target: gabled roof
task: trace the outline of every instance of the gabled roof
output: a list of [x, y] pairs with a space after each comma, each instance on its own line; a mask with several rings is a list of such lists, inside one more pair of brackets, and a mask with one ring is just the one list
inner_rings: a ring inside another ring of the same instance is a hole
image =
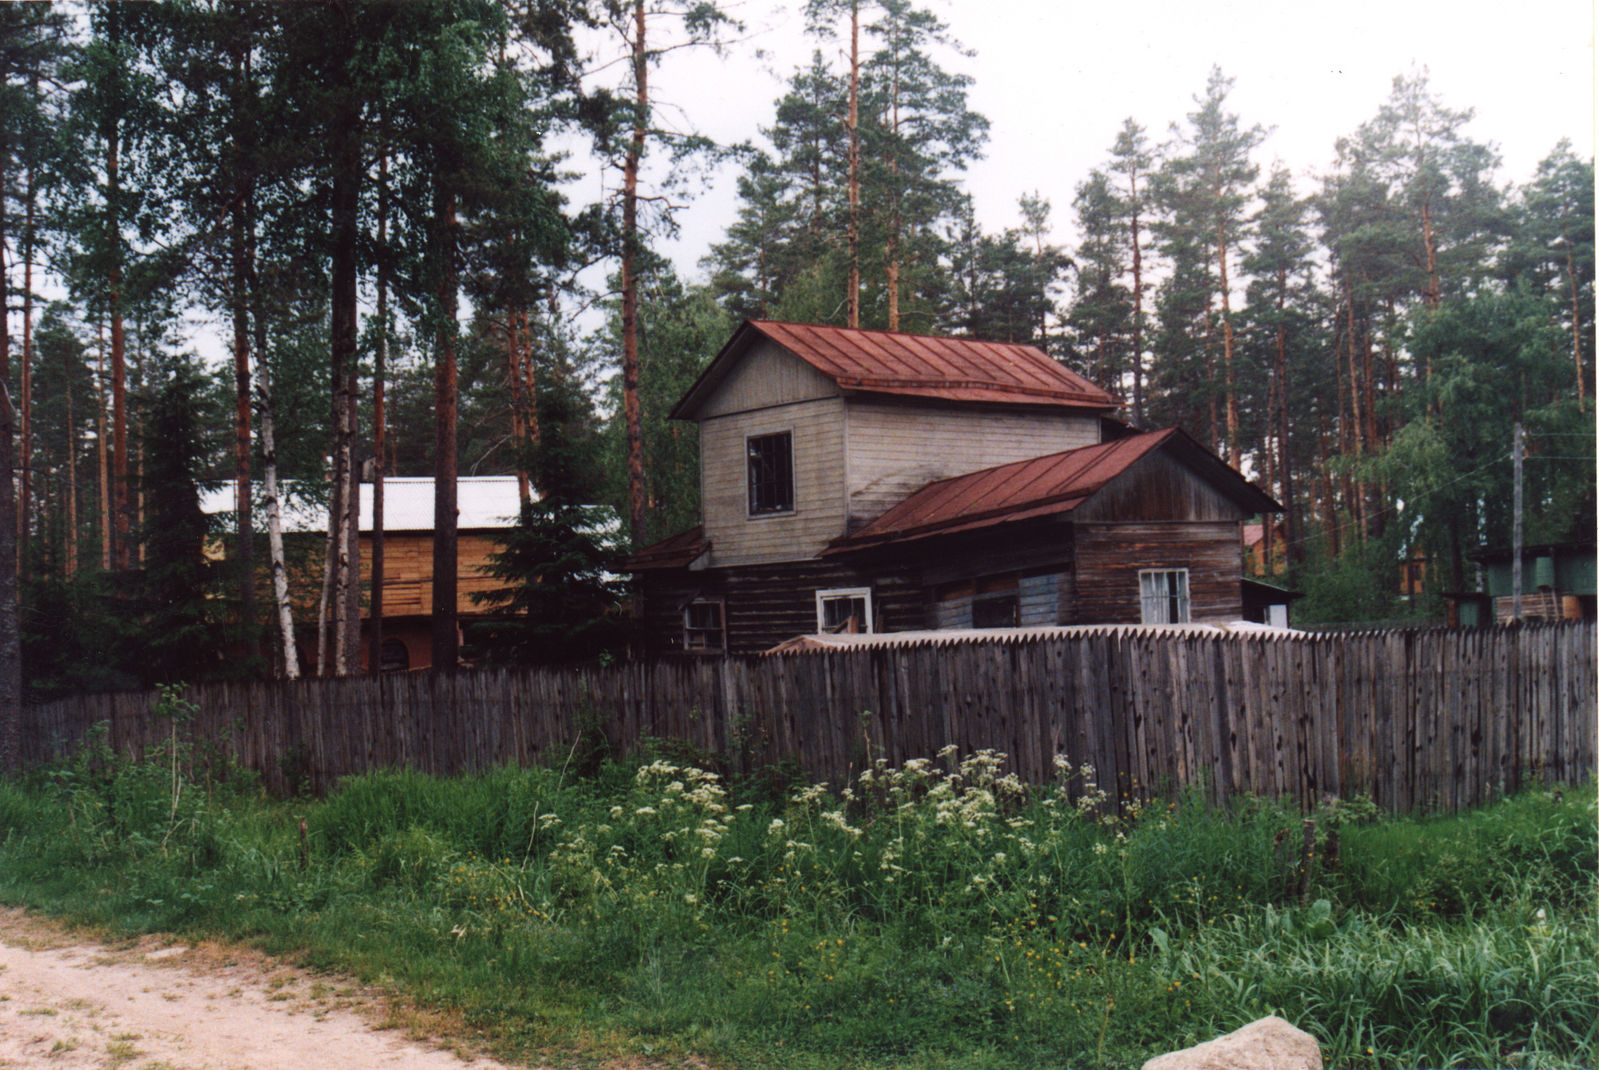
[[1163, 448], [1176, 450], [1186, 463], [1249, 511], [1280, 511], [1281, 506], [1179, 429], [1170, 428], [1012, 463], [929, 483], [858, 531], [834, 540], [823, 554], [830, 555], [936, 535], [945, 535], [1016, 521], [1071, 512], [1150, 453]]
[[842, 388], [851, 392], [931, 398], [966, 403], [1042, 405], [1109, 411], [1119, 407], [1118, 399], [1030, 345], [947, 337], [922, 336], [895, 332], [753, 320], [744, 322], [670, 414], [673, 418], [690, 419], [749, 348], [763, 338], [776, 343]]
[[632, 571], [661, 568], [671, 569], [687, 567], [710, 548], [710, 541], [705, 537], [703, 525], [696, 526], [645, 547], [625, 560], [624, 567]]
[[[1571, 542], [1531, 545], [1522, 546], [1523, 562], [1529, 562], [1536, 557], [1552, 556], [1593, 557], [1596, 551], [1596, 544], [1592, 542]], [[1512, 547], [1481, 547], [1466, 554], [1470, 559], [1484, 563], [1512, 562], [1514, 554]]]
[[[457, 529], [462, 531], [514, 528], [520, 514], [519, 482], [515, 476], [458, 477], [457, 482]], [[434, 479], [430, 477], [390, 477], [384, 479], [384, 527], [386, 532], [431, 531], [434, 525]], [[297, 492], [292, 480], [281, 484], [283, 531], [288, 532], [325, 532], [327, 528], [327, 507]], [[202, 489], [201, 508], [207, 514], [233, 513], [236, 504], [234, 486], [230, 483]], [[360, 483], [360, 532], [370, 532], [373, 527], [373, 484]], [[255, 520], [264, 525], [265, 514], [259, 498], [261, 487], [256, 486]]]

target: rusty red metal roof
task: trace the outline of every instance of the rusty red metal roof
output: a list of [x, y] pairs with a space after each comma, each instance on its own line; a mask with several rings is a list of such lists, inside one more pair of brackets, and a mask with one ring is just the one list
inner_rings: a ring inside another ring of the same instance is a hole
[[1111, 410], [1120, 406], [1120, 400], [1032, 346], [952, 337], [925, 336], [884, 331], [754, 320], [745, 322], [672, 413], [687, 419], [756, 334], [771, 339], [846, 390], [877, 394], [931, 398], [968, 403], [1047, 405]]
[[661, 568], [670, 569], [686, 567], [710, 548], [710, 541], [705, 537], [702, 524], [696, 526], [652, 544], [627, 558], [623, 566], [630, 571]]
[[939, 534], [948, 534], [1006, 522], [1068, 512], [1150, 452], [1180, 433], [1175, 429], [1166, 429], [998, 466], [928, 484], [853, 534], [834, 540], [826, 553], [834, 553]]

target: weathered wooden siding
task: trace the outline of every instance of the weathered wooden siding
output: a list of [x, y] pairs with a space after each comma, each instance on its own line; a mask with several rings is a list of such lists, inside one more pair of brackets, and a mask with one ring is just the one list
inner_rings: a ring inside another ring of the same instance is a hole
[[[432, 567], [433, 541], [431, 532], [385, 534], [384, 616], [430, 615], [432, 611]], [[480, 614], [486, 611], [471, 598], [472, 594], [506, 586], [486, 573], [490, 556], [502, 549], [495, 537], [483, 532], [465, 532], [458, 536], [458, 613]], [[370, 536], [361, 537], [361, 579], [364, 589], [370, 590], [372, 559]]]
[[831, 380], [769, 339], [758, 343], [734, 366], [698, 411], [701, 419], [734, 414], [768, 407], [837, 396], [841, 392]]
[[[1093, 766], [1099, 784], [1121, 801], [1192, 785], [1221, 800], [1240, 791], [1317, 801], [1366, 794], [1391, 811], [1453, 810], [1477, 804], [1536, 779], [1549, 783], [1586, 781], [1595, 769], [1595, 627], [1587, 621], [1515, 628], [1285, 636], [1186, 636], [1157, 631], [1110, 631], [1024, 642], [993, 641], [763, 658], [666, 659], [589, 671], [478, 671], [446, 676], [423, 673], [277, 684], [216, 684], [188, 689], [200, 713], [179, 730], [260, 772], [271, 788], [284, 792], [297, 769], [313, 790], [325, 790], [348, 774], [397, 765], [444, 775], [502, 765], [561, 761], [579, 729], [597, 713], [613, 747], [624, 753], [648, 738], [681, 739], [741, 770], [793, 758], [813, 777], [842, 786], [877, 756], [898, 764], [954, 744], [966, 753], [986, 746], [1005, 751], [1018, 775], [1035, 784], [1053, 781], [1055, 754]], [[24, 710], [23, 760], [36, 763], [71, 753], [96, 723], [108, 723], [110, 745], [133, 756], [167, 737], [173, 726], [153, 716], [150, 694], [87, 696]]]
[[[800, 560], [816, 556], [830, 540], [843, 533], [844, 514], [843, 429], [843, 401], [837, 397], [792, 403], [716, 417], [701, 422], [702, 515], [705, 533], [711, 542], [711, 564], [719, 565]], [[751, 517], [748, 511], [746, 437], [784, 431], [792, 433], [795, 509], [790, 513]]]
[[649, 631], [648, 648], [653, 655], [681, 651], [682, 606], [694, 598], [723, 599], [730, 654], [759, 654], [789, 639], [818, 631], [814, 596], [818, 590], [865, 587], [872, 590], [874, 631], [918, 630], [927, 626], [921, 590], [914, 574], [904, 569], [882, 569], [866, 572], [833, 562], [810, 561], [694, 571], [678, 570], [644, 575], [645, 626]]
[[1241, 575], [1242, 546], [1237, 522], [1079, 524], [1075, 526], [1075, 623], [1096, 624], [1140, 623], [1141, 611], [1138, 571], [1142, 569], [1188, 568], [1191, 619], [1197, 622], [1239, 620], [1242, 616]]
[[973, 472], [988, 467], [1099, 443], [1099, 417], [1059, 411], [988, 408], [981, 410], [908, 403], [897, 404], [851, 398], [847, 403], [847, 465], [850, 530], [858, 528], [930, 481]]
[[940, 630], [970, 628], [974, 626], [973, 605], [976, 599], [998, 595], [1014, 595], [1017, 600], [1017, 627], [1060, 624], [1061, 591], [1068, 578], [1063, 572], [1031, 575], [1016, 575], [992, 579], [989, 585], [970, 584], [956, 585], [954, 590], [944, 591], [930, 604], [930, 626]]
[[[1072, 512], [1076, 522], [1144, 521], [1242, 521], [1248, 517], [1244, 510], [1178, 459], [1163, 451], [1155, 451], [1142, 458], [1127, 471], [1097, 492], [1094, 497]], [[1233, 533], [1241, 543], [1241, 529]]]

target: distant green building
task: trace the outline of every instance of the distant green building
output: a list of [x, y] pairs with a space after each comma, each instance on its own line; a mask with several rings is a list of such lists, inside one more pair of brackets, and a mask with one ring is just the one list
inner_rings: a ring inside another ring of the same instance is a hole
[[[1596, 615], [1596, 592], [1599, 588], [1599, 563], [1594, 542], [1525, 546], [1522, 551], [1522, 615], [1523, 620], [1593, 619]], [[1472, 592], [1449, 592], [1444, 595], [1451, 603], [1453, 622], [1464, 628], [1511, 620], [1513, 613], [1513, 552], [1508, 548], [1481, 549], [1470, 556], [1482, 566], [1483, 590]]]

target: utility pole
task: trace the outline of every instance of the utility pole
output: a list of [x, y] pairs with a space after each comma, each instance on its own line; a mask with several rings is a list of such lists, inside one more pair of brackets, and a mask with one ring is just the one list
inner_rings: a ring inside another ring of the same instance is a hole
[[1522, 425], [1517, 421], [1513, 427], [1513, 442], [1512, 449], [1513, 471], [1512, 603], [1512, 620], [1520, 622], [1522, 615], [1522, 532], [1523, 500], [1523, 464]]

